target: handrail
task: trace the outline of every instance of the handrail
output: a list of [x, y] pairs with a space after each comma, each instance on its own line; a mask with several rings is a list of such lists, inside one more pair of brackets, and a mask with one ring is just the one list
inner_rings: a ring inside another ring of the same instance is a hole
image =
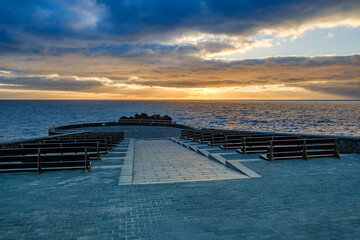
[[[17, 140], [5, 142], [1, 142], [0, 145], [0, 149], [3, 146], [9, 145], [13, 145], [20, 144], [26, 142], [36, 141], [40, 140], [44, 140], [54, 138], [54, 136], [41, 136], [37, 137], [29, 138]], [[88, 131], [77, 131], [75, 132], [67, 133], [56, 135], [59, 137], [72, 135], [81, 133], [85, 133]]]

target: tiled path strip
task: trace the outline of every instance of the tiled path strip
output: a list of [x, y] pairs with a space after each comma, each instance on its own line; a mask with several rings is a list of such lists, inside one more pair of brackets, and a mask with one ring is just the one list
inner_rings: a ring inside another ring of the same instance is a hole
[[137, 140], [135, 144], [134, 171], [133, 180], [133, 184], [165, 183], [195, 181], [202, 181], [228, 179], [236, 179], [247, 178], [247, 176], [224, 166], [216, 162], [211, 161], [207, 158], [201, 155], [195, 153], [176, 144], [169, 140]]
[[134, 149], [134, 139], [130, 139], [129, 142], [123, 164], [119, 178], [118, 185], [128, 185], [132, 184], [133, 170]]
[[[119, 169], [123, 168], [124, 163], [124, 159], [126, 155], [126, 152], [128, 148], [129, 144], [129, 140], [125, 140], [119, 144], [108, 152], [108, 154], [102, 156], [100, 162], [93, 162], [93, 166], [92, 166], [91, 170], [112, 169]], [[131, 144], [131, 140], [130, 138], [130, 142]]]
[[92, 165], [91, 171], [96, 172], [101, 171], [106, 171], [111, 169], [118, 171], [118, 185], [131, 185], [132, 183], [133, 166], [134, 150], [134, 139], [125, 140], [115, 147], [109, 151], [110, 152], [102, 157], [100, 162], [93, 162], [93, 167]]

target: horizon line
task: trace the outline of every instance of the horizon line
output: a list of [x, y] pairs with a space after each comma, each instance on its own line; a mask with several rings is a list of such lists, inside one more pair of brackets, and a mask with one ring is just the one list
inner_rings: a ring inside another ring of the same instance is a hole
[[360, 101], [360, 99], [0, 99], [0, 101]]

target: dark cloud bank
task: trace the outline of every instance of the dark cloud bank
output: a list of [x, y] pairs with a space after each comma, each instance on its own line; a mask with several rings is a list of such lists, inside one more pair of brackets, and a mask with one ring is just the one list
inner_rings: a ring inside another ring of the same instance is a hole
[[[288, 1], [282, 0], [265, 1], [255, 0], [251, 1], [203, 0], [146, 0], [130, 1], [126, 0], [108, 1], [93, 1], [89, 0], [69, 1], [48, 1], [42, 0], [32, 1], [6, 0], [1, 2], [0, 15], [0, 54], [35, 54], [56, 55], [70, 53], [89, 55], [105, 55], [127, 57], [144, 55], [173, 53], [178, 46], [170, 46], [166, 44], [154, 43], [165, 36], [188, 32], [201, 32], [232, 35], [237, 34], [246, 36], [251, 35], [262, 29], [277, 26], [284, 26], [293, 27], [317, 17], [341, 14], [345, 16], [360, 10], [360, 2], [347, 0], [337, 1]], [[204, 42], [205, 48], [227, 48], [226, 44], [218, 46]], [[181, 52], [198, 51], [195, 46], [190, 45], [187, 49], [176, 49]], [[146, 39], [151, 39], [154, 44], [147, 44], [142, 41]]]

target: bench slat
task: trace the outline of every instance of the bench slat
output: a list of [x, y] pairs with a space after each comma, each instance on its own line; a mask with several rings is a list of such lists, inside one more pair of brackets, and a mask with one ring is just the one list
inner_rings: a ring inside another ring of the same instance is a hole
[[[83, 154], [72, 154], [70, 155], [43, 155], [41, 156], [41, 160], [42, 162], [51, 161], [68, 161], [81, 160], [85, 160], [85, 155]], [[37, 162], [38, 160], [38, 155], [27, 155], [23, 156], [1, 156], [0, 159], [0, 163], [3, 162]], [[97, 154], [88, 154], [89, 160], [93, 160], [97, 158]]]

